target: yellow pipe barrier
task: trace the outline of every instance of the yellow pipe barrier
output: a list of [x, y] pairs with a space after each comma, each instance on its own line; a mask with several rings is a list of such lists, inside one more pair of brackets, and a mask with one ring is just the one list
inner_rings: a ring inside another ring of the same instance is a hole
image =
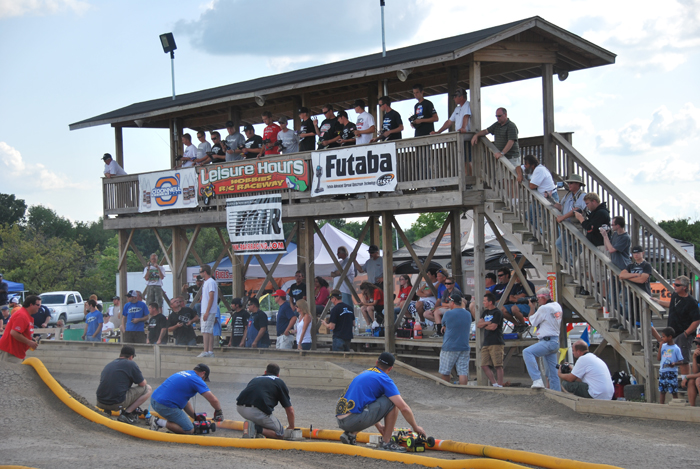
[[[449, 460], [411, 454], [385, 452], [363, 447], [316, 442], [297, 442], [269, 439], [250, 439], [189, 435], [180, 435], [162, 432], [156, 432], [113, 420], [85, 406], [71, 397], [53, 377], [37, 357], [24, 359], [23, 364], [32, 366], [43, 381], [59, 399], [71, 409], [85, 418], [119, 432], [138, 438], [154, 441], [194, 444], [205, 446], [230, 447], [252, 449], [296, 450], [364, 457], [411, 464], [420, 464], [427, 467], [485, 469], [489, 468], [502, 469], [522, 468], [522, 466], [503, 460], [508, 460], [550, 469], [566, 468], [571, 469], [621, 469], [614, 466], [580, 462], [516, 450], [511, 450], [483, 445], [456, 442], [449, 440], [437, 440], [434, 449], [469, 455], [486, 457], [495, 459]], [[306, 438], [317, 439], [338, 440], [342, 432], [334, 430], [315, 430], [303, 429], [302, 433]], [[243, 430], [243, 423], [228, 420], [216, 425], [227, 429]], [[369, 441], [369, 433], [358, 433], [357, 440], [364, 443]]]

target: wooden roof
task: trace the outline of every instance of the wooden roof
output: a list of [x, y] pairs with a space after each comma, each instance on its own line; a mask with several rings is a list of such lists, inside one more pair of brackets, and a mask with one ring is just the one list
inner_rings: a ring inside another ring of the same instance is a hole
[[[170, 118], [182, 118], [184, 127], [204, 130], [222, 128], [235, 107], [242, 123], [260, 123], [263, 109], [290, 117], [302, 102], [316, 114], [325, 103], [333, 103], [337, 108], [350, 109], [354, 100], [359, 98], [367, 100], [370, 95], [377, 95], [381, 80], [388, 79], [388, 95], [396, 101], [412, 98], [412, 83], [423, 83], [426, 96], [447, 93], [448, 81], [457, 79], [457, 86], [469, 88], [469, 63], [473, 60], [481, 62], [481, 86], [489, 86], [540, 77], [542, 63], [553, 63], [555, 73], [569, 72], [614, 63], [616, 55], [537, 16], [531, 18], [452, 37], [387, 51], [385, 58], [379, 53], [179, 95], [173, 100], [169, 97], [138, 103], [71, 124], [71, 130], [107, 124], [117, 127], [136, 127], [135, 119], [144, 127], [168, 128]], [[407, 82], [400, 81], [397, 76], [398, 70], [410, 70]], [[266, 100], [262, 108], [256, 103], [255, 98], [261, 96]]]

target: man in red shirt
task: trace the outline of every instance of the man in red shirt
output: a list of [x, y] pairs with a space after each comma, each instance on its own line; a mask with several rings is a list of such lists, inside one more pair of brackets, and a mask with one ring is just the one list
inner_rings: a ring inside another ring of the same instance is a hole
[[263, 155], [275, 155], [280, 154], [279, 146], [275, 146], [275, 144], [278, 140], [278, 133], [282, 130], [272, 119], [272, 113], [268, 111], [264, 111], [262, 115], [262, 119], [266, 126], [263, 132], [263, 149], [264, 147]]
[[33, 341], [32, 337], [34, 329], [34, 321], [32, 316], [38, 312], [41, 306], [41, 300], [38, 296], [32, 295], [26, 298], [21, 307], [15, 310], [10, 319], [3, 335], [0, 339], [0, 361], [4, 362], [19, 363], [25, 358], [27, 349], [35, 350], [38, 346], [37, 342]]

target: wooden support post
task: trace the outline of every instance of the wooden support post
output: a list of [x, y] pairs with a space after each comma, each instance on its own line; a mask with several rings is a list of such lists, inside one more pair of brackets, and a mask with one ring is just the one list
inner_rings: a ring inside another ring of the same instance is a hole
[[[473, 222], [474, 240], [474, 295], [476, 308], [474, 321], [478, 321], [483, 308], [481, 300], [485, 291], [485, 256], [484, 233], [484, 215], [483, 206], [477, 206], [473, 208], [474, 218]], [[488, 380], [480, 366], [481, 360], [481, 345], [483, 338], [483, 330], [476, 327], [476, 360], [475, 364], [477, 373], [477, 385], [489, 385]]]
[[245, 277], [243, 257], [238, 255], [234, 255], [231, 259], [232, 263], [232, 293], [233, 297], [241, 298], [246, 295], [245, 288]]
[[297, 248], [297, 269], [303, 272], [305, 272], [306, 257], [305, 256], [307, 246], [305, 245], [306, 239], [305, 229], [310, 228], [305, 226], [304, 220], [299, 220], [297, 223], [297, 234], [298, 232], [297, 241], [298, 239]]
[[123, 152], [123, 131], [122, 127], [114, 127], [115, 135], [115, 158], [118, 164], [124, 169]]
[[552, 134], [555, 130], [554, 119], [553, 86], [553, 63], [542, 64], [542, 88], [543, 110], [543, 153], [541, 163], [553, 174], [557, 174], [556, 161], [554, 153], [554, 145], [552, 139]]
[[291, 117], [293, 120], [293, 130], [299, 130], [301, 122], [298, 112], [298, 108], [302, 107], [302, 100], [301, 96], [295, 96], [291, 99], [293, 99], [293, 104], [294, 108], [292, 110]]
[[[375, 121], [375, 129], [381, 128], [378, 118], [378, 111], [377, 107], [378, 101], [378, 89], [374, 83], [370, 83], [368, 86], [368, 91], [367, 112], [372, 115]], [[371, 136], [374, 137], [377, 135], [377, 131]]]
[[[126, 295], [128, 290], [127, 281], [127, 274], [128, 270], [127, 263], [127, 253], [133, 230], [127, 236], [127, 230], [122, 229], [118, 231], [118, 247], [119, 259], [123, 261], [118, 265], [119, 281], [119, 290], [117, 293], [120, 298], [120, 311], [122, 311], [127, 300]], [[115, 328], [118, 328], [123, 320], [123, 317], [119, 322], [119, 324], [115, 323]]]
[[173, 294], [178, 297], [181, 293], [182, 285], [187, 284], [189, 279], [187, 277], [186, 273], [177, 269], [178, 264], [179, 266], [184, 261], [186, 262], [184, 258], [185, 252], [185, 246], [180, 231], [184, 231], [184, 228], [177, 227], [172, 229], [172, 256], [170, 262], [173, 285]]
[[462, 257], [461, 234], [461, 223], [460, 210], [453, 210], [450, 212], [451, 226], [451, 250], [452, 272], [452, 276], [460, 287], [461, 287], [463, 292], [466, 290], [465, 280], [462, 267]]
[[240, 132], [241, 118], [241, 111], [240, 107], [236, 106], [231, 106], [229, 109], [229, 119], [233, 122], [235, 130], [239, 132]]
[[[457, 66], [452, 66], [448, 68], [447, 87], [447, 94], [448, 110], [447, 117], [451, 116], [455, 109], [456, 105], [453, 98], [454, 94], [458, 87], [459, 74], [459, 70]], [[450, 127], [449, 131], [452, 131], [456, 130], [454, 122]]]
[[382, 234], [384, 250], [383, 254], [384, 316], [385, 338], [385, 351], [392, 353], [396, 352], [395, 341], [394, 312], [394, 290], [393, 267], [392, 231], [392, 216], [391, 212], [386, 211], [382, 213], [382, 223], [384, 228]]
[[[379, 246], [381, 245], [381, 240], [379, 224], [379, 218], [375, 216], [371, 216], [368, 221], [370, 224], [370, 245], [374, 245]], [[382, 245], [382, 250], [386, 251], [388, 249]], [[388, 248], [391, 249], [391, 242]]]
[[478, 131], [482, 129], [481, 97], [481, 63], [476, 61], [472, 61], [469, 66], [470, 101], [471, 115], [470, 121], [471, 125], [471, 130]]
[[317, 341], [318, 319], [316, 318], [315, 299], [313, 288], [315, 275], [314, 254], [314, 232], [313, 227], [314, 221], [312, 217], [305, 217], [303, 229], [300, 229], [298, 239], [303, 239], [304, 250], [302, 254], [305, 259], [305, 273], [307, 289], [307, 301], [312, 319], [311, 327], [312, 345], [312, 349], [316, 350]]

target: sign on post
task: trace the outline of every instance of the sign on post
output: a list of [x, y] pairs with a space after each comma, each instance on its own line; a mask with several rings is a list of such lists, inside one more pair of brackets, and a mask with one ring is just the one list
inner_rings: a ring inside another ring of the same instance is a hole
[[281, 194], [271, 194], [271, 195], [243, 197], [227, 199], [227, 228], [234, 253], [255, 254], [286, 253], [285, 240], [282, 221], [282, 199]]

